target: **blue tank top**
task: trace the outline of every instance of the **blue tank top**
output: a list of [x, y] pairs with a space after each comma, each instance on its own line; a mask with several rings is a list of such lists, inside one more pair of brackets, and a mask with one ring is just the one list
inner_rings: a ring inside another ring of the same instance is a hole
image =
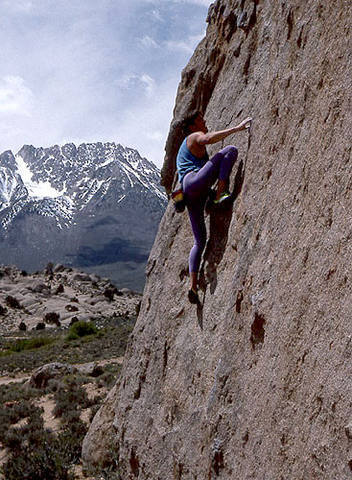
[[176, 164], [177, 169], [180, 183], [182, 184], [182, 180], [186, 174], [192, 171], [199, 171], [209, 159], [207, 152], [202, 158], [195, 157], [190, 151], [187, 146], [187, 136], [182, 143], [177, 155]]

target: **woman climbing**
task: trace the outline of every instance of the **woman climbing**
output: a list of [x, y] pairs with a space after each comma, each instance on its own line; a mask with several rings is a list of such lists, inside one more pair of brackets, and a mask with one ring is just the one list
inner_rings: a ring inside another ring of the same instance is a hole
[[202, 255], [206, 242], [206, 231], [204, 215], [204, 210], [211, 186], [218, 180], [214, 205], [222, 204], [232, 198], [229, 192], [229, 178], [238, 153], [237, 148], [231, 145], [224, 148], [209, 159], [205, 146], [219, 142], [234, 133], [250, 127], [252, 119], [249, 117], [236, 126], [222, 131], [208, 132], [202, 113], [197, 111], [189, 116], [184, 120], [184, 128], [186, 136], [178, 152], [176, 163], [179, 178], [184, 194], [194, 237], [194, 244], [189, 254], [190, 289], [188, 293], [190, 303], [199, 303], [198, 292], [198, 272]]

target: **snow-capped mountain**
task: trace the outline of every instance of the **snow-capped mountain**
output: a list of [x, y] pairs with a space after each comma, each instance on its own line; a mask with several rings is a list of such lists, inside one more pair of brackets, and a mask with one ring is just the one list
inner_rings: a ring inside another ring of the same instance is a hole
[[[82, 144], [77, 147], [71, 143], [61, 147], [39, 148], [26, 145], [15, 155], [9, 150], [0, 155], [0, 263], [13, 263], [22, 268], [30, 270], [42, 268], [48, 261], [61, 262], [107, 275], [121, 285], [125, 279], [128, 287], [141, 288], [144, 266], [167, 200], [159, 181], [159, 172], [155, 165], [139, 155], [136, 150], [113, 143]], [[132, 285], [126, 274], [126, 265], [129, 269], [131, 280], [135, 282], [137, 269], [138, 285]]]

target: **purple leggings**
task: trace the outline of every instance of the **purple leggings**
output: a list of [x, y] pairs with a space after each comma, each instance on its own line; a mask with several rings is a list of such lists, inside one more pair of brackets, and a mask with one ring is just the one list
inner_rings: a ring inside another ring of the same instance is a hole
[[231, 173], [232, 168], [237, 158], [238, 152], [237, 148], [233, 146], [227, 146], [215, 155], [198, 171], [193, 171], [186, 174], [183, 180], [183, 188], [194, 237], [194, 244], [190, 252], [189, 261], [189, 272], [198, 272], [201, 260], [202, 253], [205, 247], [206, 241], [206, 229], [204, 215], [204, 207], [211, 187], [217, 179], [228, 181]]

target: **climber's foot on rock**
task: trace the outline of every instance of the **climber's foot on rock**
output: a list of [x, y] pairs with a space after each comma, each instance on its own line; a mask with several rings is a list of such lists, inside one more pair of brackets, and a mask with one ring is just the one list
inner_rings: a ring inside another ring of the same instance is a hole
[[191, 304], [196, 304], [200, 303], [200, 302], [197, 291], [195, 291], [192, 287], [188, 292], [188, 298]]
[[228, 204], [232, 199], [232, 197], [230, 192], [223, 192], [219, 198], [219, 199], [214, 200], [214, 205], [219, 206], [217, 205]]

